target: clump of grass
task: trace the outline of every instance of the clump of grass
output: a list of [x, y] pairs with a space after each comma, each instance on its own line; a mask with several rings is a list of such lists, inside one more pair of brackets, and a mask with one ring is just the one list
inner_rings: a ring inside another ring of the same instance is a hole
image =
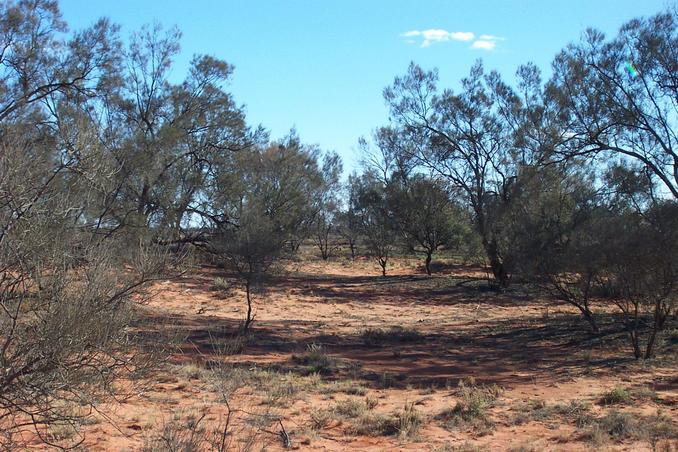
[[554, 411], [555, 413], [564, 417], [569, 421], [574, 423], [579, 428], [583, 428], [591, 424], [594, 420], [593, 416], [590, 413], [591, 408], [590, 404], [576, 400], [572, 400], [569, 404], [559, 404], [554, 407]]
[[210, 372], [203, 367], [198, 365], [194, 363], [187, 363], [182, 365], [173, 366], [174, 370], [179, 377], [189, 380], [203, 380], [209, 378]]
[[334, 410], [337, 414], [345, 418], [352, 419], [362, 416], [365, 412], [369, 410], [366, 403], [362, 401], [353, 399], [348, 399], [343, 401], [342, 401], [335, 405]]
[[356, 435], [367, 436], [391, 436], [399, 433], [399, 422], [396, 418], [379, 413], [366, 413], [355, 421], [348, 429], [348, 433]]
[[439, 448], [434, 451], [437, 452], [486, 452], [488, 449], [478, 446], [466, 440], [465, 442], [457, 446], [453, 446], [452, 444], [448, 443]]
[[657, 447], [662, 445], [662, 440], [675, 440], [675, 446], [674, 451], [678, 449], [678, 427], [674, 422], [672, 418], [661, 413], [662, 412], [657, 412], [655, 416], [652, 416], [645, 419], [644, 425], [646, 425], [646, 436], [651, 445], [653, 450], [661, 450]]
[[367, 395], [368, 389], [360, 384], [355, 382], [352, 380], [342, 380], [333, 382], [326, 384], [323, 388], [323, 392], [328, 394], [339, 393], [343, 393], [349, 395], [355, 395], [362, 396]]
[[392, 326], [387, 329], [375, 328], [370, 328], [365, 330], [361, 333], [361, 337], [364, 343], [371, 346], [396, 343], [410, 343], [419, 342], [424, 339], [424, 336], [416, 330], [412, 328], [407, 328], [400, 326]]
[[535, 445], [528, 442], [523, 441], [522, 443], [512, 445], [508, 449], [509, 452], [538, 452], [542, 450], [542, 448], [539, 448]]
[[610, 440], [619, 441], [631, 439], [649, 441], [654, 447], [660, 440], [675, 438], [678, 434], [678, 428], [671, 418], [658, 412], [655, 416], [641, 416], [641, 415], [613, 410], [604, 416], [593, 421], [584, 432], [583, 439], [596, 444], [603, 444]]
[[224, 399], [228, 400], [234, 392], [244, 387], [252, 389], [264, 396], [263, 402], [268, 405], [282, 405], [297, 397], [301, 398], [305, 392], [316, 389], [321, 383], [320, 375], [314, 374], [303, 376], [291, 372], [283, 373], [268, 369], [249, 369], [227, 365], [223, 365], [212, 369], [212, 376], [211, 383], [215, 391], [221, 394]]
[[630, 391], [633, 399], [641, 401], [646, 401], [650, 400], [657, 401], [658, 397], [657, 393], [652, 389], [646, 386], [641, 386]]
[[67, 421], [62, 421], [58, 422], [55, 422], [49, 426], [49, 436], [55, 441], [59, 442], [73, 438], [77, 434], [77, 430], [76, 426], [73, 422]]
[[451, 430], [463, 428], [469, 428], [481, 434], [485, 434], [492, 430], [494, 424], [489, 417], [487, 410], [493, 406], [502, 391], [497, 385], [485, 386], [480, 386], [476, 385], [474, 380], [460, 381], [458, 386], [457, 393], [460, 399], [453, 408], [445, 410], [438, 415], [437, 419], [444, 421], [444, 426]]
[[384, 372], [378, 376], [377, 386], [382, 389], [388, 389], [392, 388], [396, 386], [398, 380], [398, 376], [392, 373]]
[[631, 438], [637, 438], [639, 433], [639, 427], [638, 423], [631, 414], [614, 410], [593, 422], [584, 434], [585, 439], [596, 444], [600, 444], [604, 443], [606, 438], [611, 438], [615, 440], [619, 440]]
[[530, 421], [545, 421], [550, 419], [557, 411], [556, 407], [549, 405], [544, 400], [529, 400], [527, 403], [518, 407], [517, 412], [513, 419], [513, 425], [520, 425]]
[[415, 408], [414, 403], [406, 403], [403, 409], [395, 414], [394, 416], [397, 421], [397, 428], [400, 437], [406, 439], [413, 439], [418, 437], [421, 428], [424, 422], [424, 418], [420, 412]]
[[336, 370], [337, 364], [337, 360], [326, 353], [323, 346], [319, 344], [312, 343], [307, 346], [307, 350], [302, 354], [298, 355], [292, 355], [291, 360], [296, 364], [306, 366], [309, 373], [330, 374]]
[[200, 450], [207, 445], [207, 435], [206, 431], [201, 425], [202, 417], [189, 416], [184, 420], [175, 419], [169, 422], [165, 422], [160, 430], [147, 437], [142, 447], [142, 452], [180, 451], [195, 451]]
[[342, 419], [351, 421], [347, 430], [349, 434], [369, 436], [391, 436], [398, 435], [404, 439], [411, 439], [416, 438], [424, 422], [424, 417], [415, 407], [413, 403], [406, 404], [403, 408], [388, 415], [371, 411], [378, 405], [375, 398], [366, 397], [364, 401], [350, 399], [339, 402], [330, 411]]
[[321, 409], [315, 409], [310, 412], [310, 424], [312, 430], [316, 431], [320, 431], [328, 426], [335, 417], [332, 411]]
[[631, 392], [627, 389], [619, 387], [616, 387], [611, 390], [603, 394], [599, 400], [600, 405], [626, 405], [632, 402]]
[[212, 283], [212, 285], [214, 290], [226, 292], [230, 291], [233, 285], [232, 284], [228, 279], [220, 277], [215, 277]]
[[377, 397], [370, 395], [366, 395], [365, 398], [365, 403], [368, 409], [375, 409], [379, 402]]

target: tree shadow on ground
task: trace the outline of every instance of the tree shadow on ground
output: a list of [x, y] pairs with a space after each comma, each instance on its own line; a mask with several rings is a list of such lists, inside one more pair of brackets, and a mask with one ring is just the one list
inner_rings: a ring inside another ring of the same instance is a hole
[[[318, 322], [292, 319], [256, 323], [252, 333], [232, 357], [220, 356], [221, 347], [238, 336], [239, 325], [238, 321], [208, 316], [182, 315], [146, 317], [143, 324], [138, 325], [138, 335], [165, 333], [180, 338], [176, 354], [181, 358], [204, 363], [225, 359], [234, 365], [248, 367], [267, 367], [281, 372], [310, 373], [310, 369], [291, 360], [292, 354], [302, 354], [310, 344], [321, 344], [325, 352], [340, 364], [323, 377], [330, 380], [354, 379], [373, 386], [404, 387], [410, 385], [417, 387], [444, 387], [472, 376], [479, 382], [494, 383], [507, 387], [516, 384], [541, 381], [564, 382], [583, 376], [603, 376], [616, 373], [634, 362], [626, 348], [624, 331], [615, 326], [619, 324], [616, 316], [609, 314], [598, 316], [604, 333], [592, 336], [580, 316], [563, 314], [546, 320], [530, 317], [518, 317], [499, 321], [481, 322], [450, 333], [429, 333], [422, 331], [410, 340], [391, 340], [387, 337], [379, 343], [367, 341], [361, 333], [350, 334], [326, 333], [320, 331]], [[591, 358], [590, 350], [596, 351], [597, 358]]]
[[[484, 303], [502, 307], [523, 306], [533, 303], [533, 298], [520, 286], [500, 292], [493, 291], [486, 279], [481, 278], [440, 275], [431, 276], [423, 275], [351, 276], [327, 274], [322, 275], [302, 273], [272, 275], [266, 282], [266, 293], [270, 296], [291, 294], [307, 298], [314, 298], [337, 304], [364, 304], [377, 303], [388, 306], [400, 306], [407, 302], [415, 302], [419, 306], [449, 306]], [[228, 273], [218, 269], [209, 276], [199, 275], [184, 278], [181, 282], [188, 290], [209, 293], [216, 299], [227, 297], [229, 293], [214, 287], [214, 278], [221, 278], [231, 282], [233, 288], [240, 286]]]

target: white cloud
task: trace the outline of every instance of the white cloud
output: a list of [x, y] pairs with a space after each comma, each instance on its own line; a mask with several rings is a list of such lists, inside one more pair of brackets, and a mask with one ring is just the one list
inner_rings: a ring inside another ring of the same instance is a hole
[[401, 36], [406, 38], [421, 37], [423, 38], [421, 47], [427, 47], [434, 43], [452, 41], [470, 41], [474, 39], [475, 34], [471, 32], [462, 32], [460, 31], [452, 32], [442, 29], [428, 29], [426, 30], [413, 30], [403, 33]]
[[475, 35], [471, 32], [454, 32], [450, 34], [450, 35], [452, 39], [460, 41], [469, 41], [473, 39]]
[[504, 41], [505, 39], [506, 38], [495, 36], [496, 35], [485, 34], [481, 34], [478, 39], [480, 40], [489, 41]]
[[471, 48], [474, 49], [483, 49], [481, 50], [491, 51], [495, 49], [496, 45], [496, 41], [492, 40], [477, 40], [472, 43]]

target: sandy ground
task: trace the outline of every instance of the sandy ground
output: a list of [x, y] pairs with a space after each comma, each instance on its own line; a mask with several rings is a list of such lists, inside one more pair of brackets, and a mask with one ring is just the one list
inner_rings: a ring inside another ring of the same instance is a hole
[[[81, 429], [86, 450], [136, 451], [149, 446], [164, 428], [200, 419], [199, 427], [209, 431], [226, 421], [227, 409], [222, 397], [226, 392], [232, 413], [229, 426], [231, 450], [245, 450], [244, 440], [253, 439], [252, 450], [282, 450], [281, 427], [288, 433], [294, 450], [349, 450], [652, 450], [651, 440], [634, 438], [590, 440], [585, 428], [563, 415], [517, 420], [529, 405], [564, 406], [574, 402], [589, 406], [589, 415], [596, 418], [617, 410], [639, 416], [659, 416], [678, 421], [678, 371], [675, 358], [676, 346], [663, 352], [670, 357], [645, 364], [633, 361], [623, 336], [617, 332], [593, 339], [576, 313], [566, 305], [534, 297], [519, 287], [502, 294], [483, 289], [483, 269], [442, 264], [431, 278], [421, 273], [420, 261], [399, 258], [383, 279], [375, 263], [368, 260], [307, 261], [289, 264], [255, 299], [255, 320], [250, 340], [236, 350], [227, 347], [246, 312], [241, 291], [215, 289], [215, 278], [229, 279], [220, 269], [203, 267], [178, 280], [158, 282], [152, 289], [153, 297], [141, 310], [146, 321], [139, 329], [166, 332], [179, 344], [159, 369], [147, 377], [122, 384], [132, 395], [115, 404], [108, 402], [97, 407], [108, 419], [98, 414]], [[410, 403], [423, 423], [415, 434], [356, 434], [354, 426], [361, 420], [333, 414], [347, 400], [370, 404], [366, 414], [394, 415]], [[501, 387], [495, 402], [487, 404], [484, 415], [490, 427], [480, 428], [472, 424], [449, 426], [439, 414], [454, 407], [460, 401], [459, 381], [469, 381], [478, 387]], [[266, 372], [262, 378], [280, 379], [280, 384], [237, 382], [238, 374], [232, 374], [223, 381], [214, 376], [215, 361], [224, 369], [239, 368], [246, 374]], [[396, 326], [418, 333], [414, 339], [367, 341], [364, 330]], [[300, 358], [313, 343], [333, 362], [330, 369], [315, 375]], [[614, 388], [626, 388], [635, 396], [620, 406], [608, 406], [599, 402], [602, 394]], [[658, 445], [674, 451], [678, 443], [663, 439]], [[156, 443], [156, 451], [170, 448]]]

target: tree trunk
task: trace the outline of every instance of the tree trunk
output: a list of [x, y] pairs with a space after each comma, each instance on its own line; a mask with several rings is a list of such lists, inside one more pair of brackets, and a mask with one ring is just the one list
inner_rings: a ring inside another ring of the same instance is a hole
[[510, 278], [503, 262], [499, 255], [497, 244], [495, 240], [488, 241], [483, 239], [485, 251], [495, 280], [499, 288], [503, 289], [509, 286]]
[[600, 333], [600, 329], [597, 323], [593, 314], [588, 307], [580, 307], [580, 311], [581, 311], [585, 319], [589, 324], [591, 329], [592, 334], [598, 334]]
[[656, 339], [657, 333], [657, 329], [653, 328], [648, 339], [644, 356], [644, 359], [648, 359], [651, 358], [654, 352], [654, 346]]
[[432, 260], [432, 251], [428, 250], [427, 249], [427, 253], [425, 263], [426, 274], [430, 276], [432, 274], [430, 265]]
[[250, 281], [246, 281], [245, 287], [246, 289], [247, 311], [246, 320], [244, 324], [243, 331], [245, 333], [247, 333], [250, 326], [253, 321], [252, 314], [252, 309], [251, 292]]
[[383, 258], [379, 258], [379, 263], [382, 269], [382, 276], [386, 277], [386, 271], [387, 259]]

